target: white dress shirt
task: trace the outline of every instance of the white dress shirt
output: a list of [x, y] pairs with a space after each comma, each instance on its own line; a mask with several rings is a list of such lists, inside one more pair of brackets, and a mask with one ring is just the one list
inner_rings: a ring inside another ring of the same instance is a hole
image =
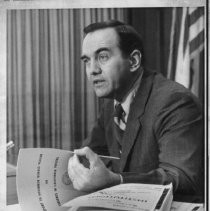
[[129, 91], [125, 98], [120, 102], [119, 102], [116, 100], [114, 100], [114, 106], [118, 105], [120, 103], [124, 111], [123, 116], [123, 121], [122, 119], [118, 120], [117, 118], [114, 118], [115, 123], [121, 128], [119, 129], [125, 130], [128, 116], [129, 115], [130, 107], [130, 106], [133, 100], [140, 85], [143, 73], [143, 69], [142, 69], [140, 74]]

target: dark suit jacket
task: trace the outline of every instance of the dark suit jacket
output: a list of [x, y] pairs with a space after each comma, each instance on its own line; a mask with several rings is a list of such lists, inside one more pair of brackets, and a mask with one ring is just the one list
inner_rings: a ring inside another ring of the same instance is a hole
[[[182, 197], [189, 195], [193, 196], [203, 194], [203, 182], [204, 178], [203, 171], [203, 148], [204, 144], [203, 135], [203, 125], [202, 110], [198, 101], [187, 89], [175, 82], [166, 79], [157, 73], [145, 71], [138, 91], [131, 106], [122, 142], [122, 152], [120, 162], [112, 162], [112, 169], [116, 172], [121, 172], [125, 183], [132, 182], [159, 184], [168, 184], [172, 181], [175, 195], [175, 200], [189, 200]], [[112, 156], [120, 156], [117, 142], [114, 135], [113, 104], [113, 100], [107, 100], [99, 118], [89, 137], [84, 144], [87, 145], [99, 154], [109, 154]], [[189, 201], [193, 201], [192, 197]]]

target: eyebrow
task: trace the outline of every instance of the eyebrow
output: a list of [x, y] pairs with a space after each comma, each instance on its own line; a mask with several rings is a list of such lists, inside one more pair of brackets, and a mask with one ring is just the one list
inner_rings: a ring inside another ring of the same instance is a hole
[[83, 55], [79, 58], [82, 60], [87, 59], [85, 58], [89, 58], [85, 55]]
[[[98, 54], [102, 51], [110, 51], [110, 48], [104, 47], [100, 48], [95, 51], [95, 54]], [[84, 55], [83, 55], [79, 58], [82, 60], [89, 58], [88, 56]]]

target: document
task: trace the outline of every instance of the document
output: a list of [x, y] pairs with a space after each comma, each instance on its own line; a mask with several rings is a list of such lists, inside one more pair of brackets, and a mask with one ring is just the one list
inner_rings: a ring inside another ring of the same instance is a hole
[[[195, 203], [191, 203], [179, 202], [173, 201], [171, 207], [170, 211], [204, 211], [204, 205], [202, 204]], [[90, 208], [84, 207], [86, 208], [81, 207], [76, 211], [114, 211], [110, 209], [94, 208]], [[5, 211], [21, 211], [19, 204], [15, 204], [13, 205], [9, 205], [7, 206]]]
[[72, 152], [64, 150], [53, 149], [43, 148], [29, 148], [27, 149], [20, 149], [18, 157], [17, 170], [17, 186], [18, 200], [22, 211], [65, 211], [68, 209], [61, 206], [61, 205], [74, 198], [85, 193], [83, 193], [78, 191], [74, 189], [71, 181], [68, 175], [67, 168], [68, 170], [68, 161], [71, 156], [73, 156]]
[[171, 209], [171, 211], [204, 211], [204, 207], [203, 204], [195, 203], [178, 202], [177, 202], [175, 200], [172, 204]]
[[98, 207], [121, 210], [129, 210], [134, 211], [145, 210], [161, 210], [165, 211], [170, 210], [171, 205], [172, 201], [172, 185], [165, 185], [167, 186], [160, 185], [138, 184], [134, 183], [130, 184], [122, 184], [98, 191], [97, 192], [76, 198], [65, 204], [64, 206], [77, 208], [82, 207]]
[[135, 211], [143, 210], [147, 211], [154, 210], [166, 211], [170, 210], [173, 196], [172, 195], [172, 185], [157, 185], [130, 183], [126, 184], [122, 184], [108, 188], [89, 194], [74, 189], [71, 181], [68, 175], [68, 161], [71, 156], [73, 156], [73, 152], [64, 150], [44, 148], [29, 148], [25, 149], [21, 149], [19, 152], [17, 168], [17, 188], [19, 204], [22, 211], [62, 211], [85, 210], [86, 207], [98, 209], [127, 210]]

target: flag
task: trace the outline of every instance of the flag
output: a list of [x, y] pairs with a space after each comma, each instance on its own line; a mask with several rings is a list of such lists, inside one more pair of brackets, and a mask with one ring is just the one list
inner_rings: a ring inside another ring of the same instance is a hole
[[170, 40], [170, 48], [168, 66], [168, 78], [176, 81], [180, 83], [191, 90], [194, 94], [203, 99], [204, 67], [204, 7], [195, 8], [189, 7], [184, 8], [173, 8], [172, 15], [171, 35]]

